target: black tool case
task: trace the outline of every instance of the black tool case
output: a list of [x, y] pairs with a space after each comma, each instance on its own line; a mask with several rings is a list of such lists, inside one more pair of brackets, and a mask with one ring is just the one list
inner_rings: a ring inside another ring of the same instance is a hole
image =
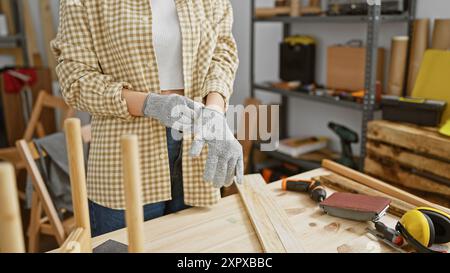
[[421, 126], [438, 127], [441, 123], [442, 115], [447, 105], [445, 101], [430, 100], [414, 98], [406, 98], [395, 96], [387, 96], [383, 96], [381, 105], [383, 113], [383, 119], [386, 120], [398, 122], [403, 122], [415, 124]]
[[286, 42], [282, 42], [280, 45], [280, 78], [284, 81], [300, 81], [302, 85], [306, 85], [314, 83], [315, 79], [315, 71], [316, 45], [311, 43], [312, 44], [294, 44]]

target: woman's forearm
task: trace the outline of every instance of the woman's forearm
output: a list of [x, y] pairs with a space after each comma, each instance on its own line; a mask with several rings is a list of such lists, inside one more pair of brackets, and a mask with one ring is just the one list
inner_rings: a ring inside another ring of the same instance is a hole
[[[122, 89], [122, 96], [127, 104], [128, 110], [131, 115], [136, 117], [140, 117], [144, 116], [143, 111], [144, 104], [148, 94], [140, 92], [136, 92], [126, 89]], [[225, 112], [225, 101], [223, 97], [218, 93], [212, 92], [207, 96], [206, 101], [206, 106], [207, 106], [221, 112]]]
[[144, 93], [131, 91], [123, 88], [122, 92], [122, 96], [125, 100], [127, 104], [128, 110], [131, 115], [137, 117], [141, 117], [145, 114], [143, 114], [143, 109], [145, 101], [148, 95], [148, 94]]
[[214, 92], [213, 92], [209, 94], [206, 99], [206, 106], [213, 109], [223, 113], [225, 112], [225, 108], [226, 104], [224, 99], [222, 95], [218, 93]]

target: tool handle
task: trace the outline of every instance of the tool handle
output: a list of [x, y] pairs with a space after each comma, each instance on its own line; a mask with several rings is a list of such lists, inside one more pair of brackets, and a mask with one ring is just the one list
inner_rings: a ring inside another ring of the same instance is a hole
[[404, 242], [403, 239], [403, 237], [395, 230], [386, 226], [384, 223], [380, 222], [375, 222], [375, 226], [376, 230], [382, 234], [385, 238], [386, 239], [395, 244], [399, 246], [402, 246]]

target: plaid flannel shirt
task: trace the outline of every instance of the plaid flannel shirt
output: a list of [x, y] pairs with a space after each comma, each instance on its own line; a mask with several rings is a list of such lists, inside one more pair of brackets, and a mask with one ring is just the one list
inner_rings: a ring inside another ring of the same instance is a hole
[[[64, 99], [70, 106], [92, 114], [92, 140], [88, 165], [87, 183], [89, 199], [109, 208], [121, 209], [125, 207], [120, 147], [120, 137], [125, 134], [135, 134], [139, 138], [143, 187], [143, 200], [145, 204], [153, 203], [171, 199], [171, 188], [165, 127], [154, 119], [133, 117], [128, 112], [126, 103], [120, 94], [123, 88], [146, 93], [152, 92], [159, 93], [160, 89], [157, 64], [154, 49], [152, 45], [152, 14], [149, 0], [60, 0], [60, 22], [58, 34], [52, 44], [52, 48], [58, 63], [56, 68]], [[229, 0], [175, 0], [182, 33], [183, 69], [185, 84], [185, 96], [190, 98], [205, 97], [212, 92], [218, 92], [228, 101], [233, 89], [233, 84], [238, 64], [237, 48], [232, 34], [233, 12]], [[189, 158], [188, 152], [193, 139], [185, 138], [183, 142], [183, 166], [184, 194], [186, 204], [194, 206], [209, 206], [217, 203], [220, 197], [219, 191], [203, 181], [203, 174], [206, 157], [206, 148], [199, 158]]]

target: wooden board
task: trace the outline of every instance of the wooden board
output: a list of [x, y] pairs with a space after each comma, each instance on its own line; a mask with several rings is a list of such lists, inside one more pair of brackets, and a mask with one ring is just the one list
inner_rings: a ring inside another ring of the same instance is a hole
[[268, 8], [259, 8], [255, 9], [255, 17], [258, 18], [269, 18], [277, 16], [285, 15], [289, 15], [291, 11], [291, 8], [289, 7], [272, 7]]
[[419, 155], [413, 153], [407, 150], [384, 144], [379, 142], [369, 141], [367, 144], [367, 153], [370, 155], [405, 166], [411, 168], [429, 173], [450, 180], [450, 163]]
[[[154, 252], [173, 253], [192, 253], [196, 252], [205, 253], [258, 253], [263, 251], [239, 195], [233, 195], [222, 199], [217, 205], [206, 208], [192, 208], [173, 214], [149, 221], [144, 224], [145, 236], [145, 251], [150, 253]], [[373, 252], [378, 253], [393, 252], [393, 250], [366, 233], [367, 223], [361, 223], [329, 216], [323, 213], [318, 206], [308, 195], [294, 192], [286, 192], [281, 190], [281, 181], [267, 185], [269, 193], [286, 213], [294, 229], [295, 235], [305, 248], [306, 252], [321, 253]], [[127, 233], [125, 228], [93, 239], [93, 246], [96, 247], [110, 239], [127, 244]], [[305, 179], [330, 174], [328, 170], [319, 169], [292, 177], [298, 179]], [[399, 218], [389, 214], [382, 219], [387, 225], [394, 227]], [[327, 188], [329, 194], [333, 193], [333, 189]]]
[[404, 148], [417, 153], [437, 157], [445, 161], [450, 161], [450, 138], [442, 136], [439, 133], [430, 131], [419, 127], [386, 121], [370, 121], [368, 128], [368, 139], [377, 141], [393, 145]]
[[242, 185], [237, 185], [238, 190], [257, 235], [263, 249], [267, 253], [299, 253], [304, 252], [304, 248], [300, 244], [295, 236], [294, 230], [290, 223], [286, 214], [276, 203], [268, 193], [266, 188], [266, 184], [261, 175], [250, 175], [246, 176]]
[[369, 174], [394, 184], [403, 186], [407, 188], [440, 195], [450, 197], [450, 186], [438, 183], [429, 179], [410, 173], [402, 169], [397, 165], [390, 165], [382, 164], [379, 160], [369, 157], [367, 157], [365, 161], [365, 171]]

